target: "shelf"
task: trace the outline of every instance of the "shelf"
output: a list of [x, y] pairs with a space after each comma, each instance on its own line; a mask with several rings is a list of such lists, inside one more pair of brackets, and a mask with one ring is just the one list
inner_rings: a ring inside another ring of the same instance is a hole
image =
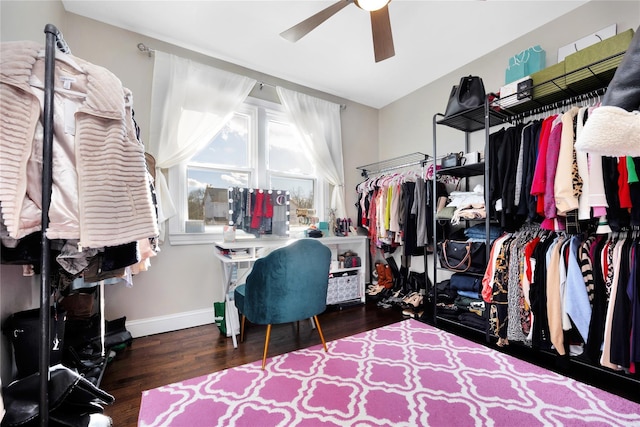
[[[624, 55], [623, 52], [608, 57], [594, 63], [532, 86], [531, 91], [533, 99], [520, 102], [506, 108], [501, 109], [501, 114], [508, 119], [519, 114], [542, 108], [596, 91], [607, 87]], [[501, 99], [508, 101], [518, 93]], [[498, 101], [496, 99], [492, 105], [497, 105]]]
[[361, 269], [361, 267], [352, 267], [348, 268], [331, 269], [329, 274], [337, 274], [347, 272], [357, 271]]
[[439, 169], [435, 172], [439, 175], [446, 175], [456, 177], [466, 177], [479, 176], [484, 174], [485, 162], [479, 162], [473, 164], [451, 167]]
[[457, 320], [450, 319], [436, 314], [435, 318], [437, 323], [441, 322], [453, 326], [470, 331], [476, 333], [480, 333], [486, 335], [488, 331], [480, 329], [464, 324]]
[[[457, 114], [447, 117], [445, 117], [435, 123], [448, 126], [452, 128], [466, 132], [472, 132], [484, 129], [485, 125], [485, 106], [483, 105], [473, 109], [461, 112]], [[490, 109], [489, 112], [489, 120], [490, 126], [494, 126], [503, 124], [509, 116], [500, 112]]]

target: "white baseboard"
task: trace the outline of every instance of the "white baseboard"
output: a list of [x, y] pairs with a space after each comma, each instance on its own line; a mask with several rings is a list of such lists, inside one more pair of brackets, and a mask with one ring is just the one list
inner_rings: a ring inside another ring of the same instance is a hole
[[163, 316], [134, 320], [126, 322], [126, 328], [134, 338], [150, 335], [179, 330], [202, 325], [214, 323], [214, 312], [213, 308], [179, 313]]

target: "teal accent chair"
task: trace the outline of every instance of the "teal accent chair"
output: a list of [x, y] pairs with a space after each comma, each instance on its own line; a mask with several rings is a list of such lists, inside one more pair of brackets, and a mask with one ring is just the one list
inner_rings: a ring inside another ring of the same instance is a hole
[[327, 351], [326, 343], [317, 316], [326, 310], [326, 304], [331, 256], [330, 249], [316, 240], [310, 238], [297, 240], [286, 246], [275, 250], [266, 256], [256, 260], [245, 284], [239, 285], [234, 292], [235, 304], [241, 315], [240, 341], [244, 341], [245, 319], [255, 324], [267, 325], [262, 365], [263, 370], [265, 366], [272, 324], [288, 323], [313, 318], [325, 351]]

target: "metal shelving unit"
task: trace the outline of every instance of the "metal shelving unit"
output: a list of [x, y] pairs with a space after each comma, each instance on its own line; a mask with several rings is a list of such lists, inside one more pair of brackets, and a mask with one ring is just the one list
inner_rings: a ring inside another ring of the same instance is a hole
[[[530, 87], [532, 99], [521, 101], [506, 109], [498, 107], [498, 98], [491, 94], [486, 97], [484, 105], [446, 118], [441, 113], [433, 116], [433, 165], [435, 171], [437, 154], [437, 140], [436, 129], [438, 125], [444, 125], [465, 132], [468, 152], [468, 134], [477, 131], [485, 129], [485, 163], [441, 169], [436, 173], [460, 177], [467, 177], [484, 175], [485, 195], [485, 204], [487, 211], [486, 227], [487, 261], [490, 253], [489, 182], [490, 159], [488, 155], [490, 128], [497, 125], [508, 123], [515, 123], [529, 116], [543, 113], [604, 94], [624, 53], [620, 53], [603, 59], [594, 63]], [[582, 369], [589, 369], [588, 373], [579, 373], [586, 378], [597, 375], [603, 377], [605, 383], [611, 381], [622, 381], [634, 387], [640, 383], [637, 378], [596, 365], [577, 358], [569, 358], [570, 363]], [[474, 329], [455, 321], [437, 316], [437, 293], [434, 292], [433, 309], [433, 322], [437, 325], [438, 321], [444, 326], [455, 328], [473, 333]], [[434, 287], [437, 283], [438, 258], [434, 250], [433, 263]], [[474, 330], [478, 333], [484, 333], [487, 343], [491, 338], [488, 327], [486, 331]], [[543, 350], [537, 350], [540, 356], [556, 356]], [[437, 222], [434, 211], [434, 236], [437, 229]], [[558, 364], [553, 359], [550, 364]], [[534, 354], [526, 356], [537, 358]], [[436, 188], [434, 180], [434, 193]]]
[[[436, 175], [447, 175], [462, 178], [466, 178], [484, 175], [485, 201], [485, 206], [489, 206], [489, 161], [488, 142], [491, 127], [502, 124], [507, 120], [508, 116], [490, 107], [490, 98], [495, 98], [495, 94], [487, 94], [484, 105], [449, 117], [445, 117], [439, 113], [433, 116], [433, 165]], [[469, 152], [469, 134], [485, 129], [485, 161], [468, 165], [437, 169], [436, 159], [438, 158], [437, 151], [437, 125], [443, 125], [465, 132], [465, 152]], [[434, 241], [433, 262], [433, 279], [434, 287], [438, 282], [438, 256], [436, 248], [438, 242]], [[486, 234], [486, 261], [488, 262], [490, 243], [490, 224], [489, 213], [487, 208], [487, 216], [484, 221]], [[433, 294], [433, 323], [437, 325], [439, 320], [448, 321], [447, 319], [439, 319], [437, 313], [437, 292]], [[436, 205], [434, 202], [433, 225], [434, 240], [437, 240], [437, 232]], [[436, 179], [433, 183], [433, 194], [436, 194]]]

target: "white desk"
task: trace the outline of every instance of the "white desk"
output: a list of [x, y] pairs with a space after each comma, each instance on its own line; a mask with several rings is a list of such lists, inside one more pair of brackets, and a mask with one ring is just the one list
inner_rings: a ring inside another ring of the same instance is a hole
[[[215, 242], [214, 253], [217, 259], [222, 262], [223, 272], [223, 287], [225, 298], [225, 317], [227, 332], [232, 337], [234, 348], [237, 348], [237, 340], [236, 336], [239, 332], [239, 319], [238, 312], [229, 297], [229, 292], [232, 285], [244, 283], [244, 279], [257, 259], [277, 248], [285, 246], [297, 239], [240, 239], [235, 242]], [[365, 302], [365, 293], [368, 252], [368, 238], [364, 236], [353, 236], [343, 237], [325, 237], [316, 239], [328, 247], [332, 253], [331, 259], [336, 262], [338, 255], [348, 250], [356, 252], [361, 259], [361, 267], [338, 269], [331, 269], [332, 274], [355, 271], [359, 276], [359, 284], [361, 288], [360, 297], [361, 302]], [[221, 253], [220, 250], [247, 250], [248, 256], [243, 258], [231, 258]], [[238, 274], [237, 283], [232, 283], [233, 267], [238, 267]], [[240, 275], [240, 269], [245, 270], [244, 274]]]

